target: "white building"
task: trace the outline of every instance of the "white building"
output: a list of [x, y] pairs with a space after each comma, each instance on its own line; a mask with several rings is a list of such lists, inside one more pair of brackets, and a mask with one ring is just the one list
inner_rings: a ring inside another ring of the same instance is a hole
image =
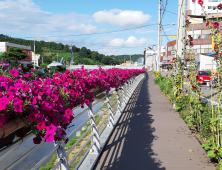
[[[208, 15], [209, 14], [213, 14], [222, 13], [222, 10], [217, 10], [217, 6], [221, 3], [222, 3], [222, 0], [203, 0], [204, 3], [203, 6], [204, 11], [206, 11]], [[204, 15], [204, 12], [202, 11], [202, 7], [198, 4], [198, 0], [195, 1], [197, 2], [193, 3], [192, 0], [188, 0], [188, 10], [191, 10], [192, 12], [191, 16], [192, 15]], [[213, 8], [216, 8], [216, 10], [213, 10]]]
[[40, 54], [35, 54], [35, 56], [33, 51], [32, 53], [32, 62], [36, 65], [34, 66], [39, 66], [39, 62], [38, 62], [40, 58]]
[[146, 50], [145, 57], [145, 66], [146, 68], [154, 70], [155, 67], [154, 67], [156, 64], [156, 53], [152, 50], [148, 50], [147, 52]]

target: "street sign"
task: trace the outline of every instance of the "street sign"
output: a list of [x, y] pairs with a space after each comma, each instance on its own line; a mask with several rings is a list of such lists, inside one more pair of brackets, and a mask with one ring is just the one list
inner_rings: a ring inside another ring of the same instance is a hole
[[170, 36], [170, 38], [177, 38], [177, 36]]

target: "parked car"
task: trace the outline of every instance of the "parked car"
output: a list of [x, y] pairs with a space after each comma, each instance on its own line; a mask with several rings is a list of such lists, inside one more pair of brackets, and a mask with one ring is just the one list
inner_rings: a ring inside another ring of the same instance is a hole
[[210, 82], [211, 78], [211, 74], [207, 71], [197, 71], [197, 76], [196, 77], [198, 81], [204, 84], [205, 83]]

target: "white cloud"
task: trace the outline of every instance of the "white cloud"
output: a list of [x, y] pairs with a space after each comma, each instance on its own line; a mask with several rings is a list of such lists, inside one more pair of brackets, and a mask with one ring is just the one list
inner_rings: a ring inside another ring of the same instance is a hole
[[67, 28], [67, 30], [74, 31], [82, 31], [86, 34], [89, 34], [97, 31], [97, 27], [96, 26], [92, 26], [91, 24], [88, 25], [83, 24], [79, 25], [72, 25]]
[[1, 32], [3, 33], [5, 32], [11, 34], [11, 33], [15, 34], [17, 33], [24, 34], [28, 35], [28, 34], [32, 35], [41, 34], [48, 34], [52, 35], [56, 32], [65, 32], [70, 31], [68, 32], [74, 34], [85, 33], [94, 33], [97, 27], [90, 24], [94, 21], [91, 15], [82, 14], [78, 14], [74, 12], [68, 14], [54, 13], [43, 11], [35, 4], [34, 4], [32, 0], [6, 0], [4, 1], [0, 1], [0, 14]]
[[[104, 49], [99, 49], [98, 52], [102, 54], [109, 55], [115, 55], [117, 51], [115, 50], [117, 49], [106, 48], [102, 48]], [[96, 50], [95, 49], [95, 51], [96, 51]]]
[[109, 23], [113, 25], [127, 26], [136, 25], [141, 25], [148, 22], [147, 21], [151, 18], [151, 16], [147, 14], [143, 14], [143, 12], [141, 11], [139, 11], [125, 10], [114, 9], [109, 11], [103, 10], [105, 11], [100, 11], [96, 12], [93, 16], [96, 22], [101, 23], [101, 22], [105, 22]]
[[137, 37], [131, 36], [125, 41], [125, 40], [121, 38], [117, 38], [110, 41], [109, 45], [112, 46], [121, 47], [125, 46], [126, 47], [133, 47], [137, 46], [146, 45], [153, 42], [154, 41], [147, 38], [143, 38], [139, 39], [135, 38]]

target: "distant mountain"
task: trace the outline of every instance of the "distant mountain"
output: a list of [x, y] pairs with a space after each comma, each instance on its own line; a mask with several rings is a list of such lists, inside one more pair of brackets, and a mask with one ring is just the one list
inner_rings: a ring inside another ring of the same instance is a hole
[[[42, 55], [43, 57], [43, 62], [48, 64], [52, 62], [57, 60], [57, 54], [58, 56], [58, 62], [63, 57], [65, 62], [66, 61], [70, 61], [71, 59], [71, 54], [69, 50], [69, 45], [67, 44], [65, 45], [61, 43], [50, 42], [40, 41], [35, 41], [35, 53], [41, 55], [40, 59], [40, 63], [42, 63]], [[73, 44], [72, 49], [72, 50], [74, 54], [74, 61], [77, 66], [77, 64], [96, 65], [113, 65], [120, 64], [121, 62], [109, 56], [105, 56], [104, 54], [100, 54], [96, 51], [91, 51], [91, 50], [86, 48], [86, 47], [79, 48], [74, 45]], [[10, 37], [6, 35], [0, 34], [0, 42], [8, 42], [27, 46], [31, 46], [32, 51], [34, 51], [34, 41], [32, 40], [27, 40], [19, 38], [16, 38]]]
[[[111, 55], [110, 57], [111, 57], [122, 62], [124, 61], [124, 56], [125, 56], [125, 61], [129, 61], [130, 59], [130, 55]], [[138, 58], [143, 57], [145, 56], [142, 54], [133, 54], [131, 57], [131, 61], [132, 61], [136, 62]]]

